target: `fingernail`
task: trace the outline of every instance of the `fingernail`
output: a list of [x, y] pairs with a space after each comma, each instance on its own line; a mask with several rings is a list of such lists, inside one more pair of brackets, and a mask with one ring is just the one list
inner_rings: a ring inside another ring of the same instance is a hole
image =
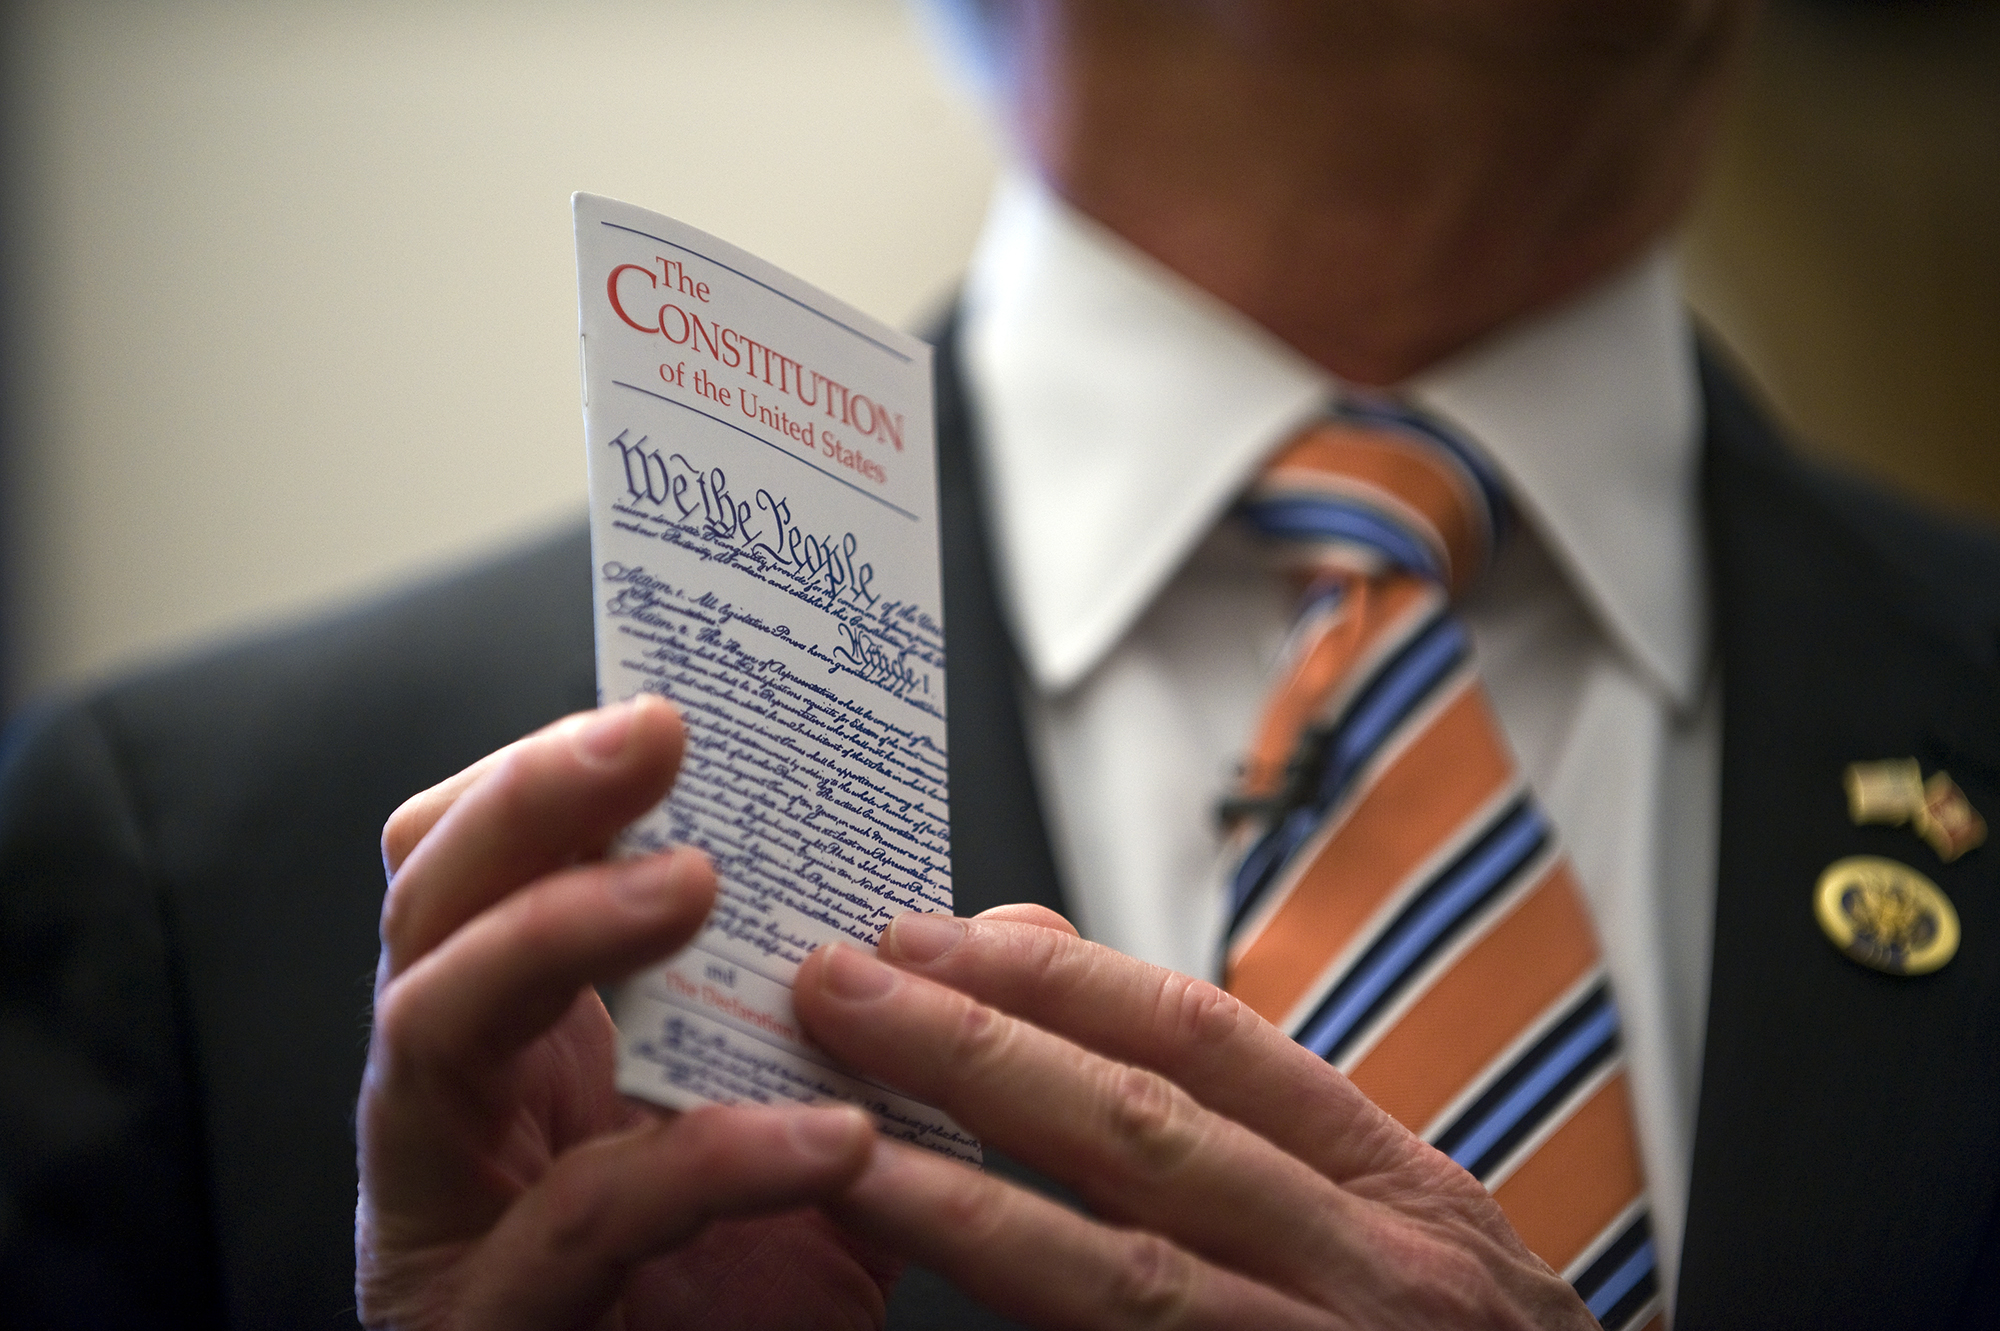
[[841, 1157], [851, 1150], [858, 1132], [866, 1131], [868, 1126], [864, 1115], [859, 1110], [846, 1107], [831, 1107], [805, 1111], [792, 1116], [787, 1126], [788, 1138], [800, 1154], [811, 1158], [830, 1159]]
[[637, 709], [630, 700], [602, 708], [576, 728], [572, 735], [573, 750], [586, 761], [599, 765], [611, 762], [621, 755], [633, 727]]
[[891, 921], [885, 932], [883, 942], [885, 948], [895, 959], [920, 964], [932, 962], [954, 948], [965, 937], [966, 927], [963, 921], [951, 915], [911, 912], [897, 917]]
[[894, 970], [856, 947], [838, 942], [825, 945], [828, 955], [825, 967], [827, 989], [836, 997], [852, 1001], [872, 1001], [887, 995], [897, 982], [898, 976]]

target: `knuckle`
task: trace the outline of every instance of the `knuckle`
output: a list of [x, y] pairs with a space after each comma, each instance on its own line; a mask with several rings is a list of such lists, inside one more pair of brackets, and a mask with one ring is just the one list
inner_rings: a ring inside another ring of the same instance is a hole
[[720, 1104], [705, 1104], [680, 1113], [665, 1130], [665, 1138], [670, 1144], [676, 1160], [676, 1169], [706, 1178], [717, 1172], [723, 1147], [728, 1143], [733, 1115], [730, 1107]]
[[385, 986], [378, 992], [374, 1005], [369, 1067], [371, 1075], [390, 1086], [402, 1081], [410, 1068], [422, 1059], [424, 1023], [422, 1019], [420, 987], [406, 978]]
[[1227, 1042], [1241, 1031], [1246, 1019], [1255, 1020], [1254, 1015], [1239, 999], [1213, 984], [1181, 975], [1173, 975], [1163, 990], [1161, 1008], [1170, 1047], [1211, 1046]]
[[544, 764], [538, 761], [544, 746], [522, 744], [505, 751], [479, 784], [484, 786], [483, 798], [491, 802], [492, 812], [497, 825], [507, 826], [533, 814]]
[[945, 955], [933, 976], [945, 983], [1009, 1004], [1031, 994], [1059, 1002], [1066, 982], [1058, 950], [1050, 945], [1052, 932], [1007, 919], [997, 920], [975, 917], [968, 921], [964, 943]]
[[957, 998], [959, 1013], [951, 1034], [947, 1055], [949, 1065], [968, 1069], [987, 1070], [1006, 1064], [1015, 1041], [1015, 1029], [1013, 1023], [991, 1008], [968, 999]]
[[376, 995], [367, 1064], [371, 1086], [378, 1096], [394, 1099], [425, 1098], [459, 1093], [471, 1068], [466, 1051], [458, 1047], [443, 1011], [436, 971], [421, 966], [381, 988]]
[[944, 1171], [932, 1199], [942, 1231], [956, 1236], [970, 1249], [980, 1249], [1005, 1229], [1008, 1208], [1004, 1204], [1004, 1194], [997, 1194], [993, 1180], [969, 1167]]
[[1374, 1265], [1383, 1284], [1383, 1306], [1421, 1325], [1476, 1325], [1502, 1327], [1516, 1324], [1507, 1315], [1508, 1303], [1482, 1253], [1462, 1242], [1451, 1242], [1428, 1230], [1399, 1227], [1393, 1234], [1383, 1236]]
[[547, 1246], [553, 1253], [587, 1253], [602, 1249], [612, 1207], [594, 1158], [579, 1153], [544, 1176], [539, 1186]]
[[417, 795], [406, 801], [393, 812], [384, 824], [380, 840], [382, 860], [386, 876], [391, 880], [420, 839], [419, 830], [421, 823], [418, 810], [421, 797]]
[[1032, 932], [1020, 930], [1019, 939], [1026, 950], [1028, 967], [1038, 977], [1046, 979], [1069, 979], [1076, 969], [1072, 963], [1075, 950], [1071, 945], [1075, 937], [1059, 931], [1037, 927]]
[[1135, 1067], [1116, 1065], [1110, 1072], [1105, 1098], [1108, 1135], [1126, 1163], [1142, 1177], [1156, 1179], [1175, 1172], [1199, 1145], [1198, 1110], [1184, 1092], [1160, 1075]]
[[577, 890], [582, 885], [578, 874], [555, 874], [513, 891], [485, 910], [486, 919], [505, 925], [503, 933], [509, 949], [522, 955], [553, 959], [569, 951], [569, 936], [578, 922], [574, 916], [577, 900], [587, 895]]
[[399, 1331], [439, 1331], [462, 1323], [457, 1314], [465, 1281], [465, 1262], [472, 1246], [466, 1241], [432, 1245], [413, 1250], [377, 1244], [364, 1209], [357, 1218], [356, 1315], [363, 1328], [395, 1328]]
[[672, 1174], [684, 1183], [688, 1203], [699, 1210], [705, 1208], [730, 1179], [740, 1177], [747, 1168], [753, 1168], [763, 1152], [747, 1147], [744, 1125], [730, 1106], [704, 1105], [682, 1113], [663, 1129], [662, 1137], [672, 1161]]
[[379, 929], [380, 939], [387, 946], [410, 937], [417, 911], [415, 899], [417, 895], [408, 876], [395, 872], [388, 879], [384, 894]]
[[1194, 1299], [1197, 1276], [1193, 1258], [1160, 1235], [1135, 1231], [1123, 1235], [1105, 1294], [1113, 1325], [1144, 1328], [1177, 1326], [1185, 1322]]
[[1074, 935], [1050, 928], [1011, 926], [997, 936], [1008, 950], [1009, 967], [1017, 977], [1015, 984], [1024, 993], [1038, 995], [1046, 1002], [1058, 1005], [1072, 997], [1089, 977]]

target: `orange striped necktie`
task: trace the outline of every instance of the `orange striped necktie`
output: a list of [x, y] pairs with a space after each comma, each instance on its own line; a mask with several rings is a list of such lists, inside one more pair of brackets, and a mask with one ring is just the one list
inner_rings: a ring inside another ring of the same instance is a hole
[[1531, 1249], [1568, 1279], [1606, 1328], [1640, 1327], [1664, 1316], [1615, 1006], [1580, 892], [1557, 836], [1520, 776], [1472, 664], [1470, 637], [1450, 606], [1487, 564], [1507, 516], [1502, 489], [1482, 458], [1446, 432], [1394, 403], [1347, 403], [1278, 452], [1245, 496], [1238, 513], [1306, 589], [1235, 797], [1223, 805], [1238, 853], [1224, 961], [1227, 988], [1344, 1072], [1379, 1105], [1480, 1179]]

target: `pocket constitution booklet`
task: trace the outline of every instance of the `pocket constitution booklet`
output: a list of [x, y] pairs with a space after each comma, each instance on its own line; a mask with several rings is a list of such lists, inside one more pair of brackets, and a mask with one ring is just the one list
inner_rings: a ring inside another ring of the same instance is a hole
[[715, 912], [689, 948], [626, 982], [616, 997], [620, 1091], [664, 1104], [847, 1100], [872, 1111], [890, 1134], [972, 1160], [979, 1146], [939, 1111], [844, 1070], [804, 1039], [791, 1006], [791, 978], [814, 946], [841, 937], [871, 947], [894, 914], [951, 909], [936, 466], [930, 348], [730, 245], [662, 216], [602, 197], [576, 194], [574, 206], [600, 703], [652, 690], [678, 705], [687, 727], [687, 749], [674, 791], [623, 835], [630, 852], [691, 843], [712, 857], [721, 883]]

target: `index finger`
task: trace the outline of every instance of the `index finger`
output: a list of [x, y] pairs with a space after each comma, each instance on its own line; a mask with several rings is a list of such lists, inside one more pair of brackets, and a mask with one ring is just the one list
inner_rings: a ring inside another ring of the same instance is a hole
[[449, 777], [409, 797], [393, 811], [384, 826], [381, 845], [385, 876], [392, 878], [418, 844], [471, 786], [525, 745], [554, 732], [570, 733], [588, 724], [602, 709], [568, 714], [486, 755]]
[[881, 959], [943, 984], [1109, 1058], [1151, 1069], [1182, 1087], [1202, 1105], [1251, 1129], [1338, 1182], [1381, 1171], [1397, 1160], [1412, 1139], [1338, 1071], [1215, 985], [1148, 964], [1064, 931], [987, 916], [968, 921], [940, 915], [907, 914], [892, 920], [878, 946]]
[[684, 735], [677, 712], [658, 696], [644, 695], [564, 723], [505, 749], [454, 798], [396, 869], [384, 902], [381, 927], [387, 976], [399, 974], [467, 921], [510, 892], [547, 873], [599, 854], [617, 832], [665, 795], [678, 765]]

